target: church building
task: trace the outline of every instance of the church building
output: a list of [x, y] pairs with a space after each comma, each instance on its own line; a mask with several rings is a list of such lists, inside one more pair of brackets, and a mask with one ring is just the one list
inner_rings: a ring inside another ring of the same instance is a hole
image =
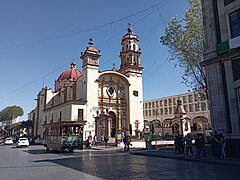
[[73, 61], [70, 66], [70, 68], [64, 71], [56, 80], [54, 86], [54, 90], [47, 87], [43, 88], [37, 95], [37, 105], [35, 110], [34, 127], [34, 136], [43, 136], [44, 129], [42, 125], [51, 123], [69, 120], [73, 121], [85, 121], [83, 136], [85, 140], [89, 134], [99, 136], [106, 135], [113, 140], [117, 132], [128, 131], [131, 135], [139, 137], [140, 131], [143, 131], [143, 103], [142, 80], [142, 70], [143, 68], [140, 63], [141, 50], [138, 44], [139, 40], [137, 35], [134, 34], [131, 27], [129, 26], [126, 34], [122, 37], [120, 56], [120, 69], [113, 67], [113, 69], [100, 71], [98, 66], [101, 62], [100, 58], [101, 56], [100, 51], [95, 48], [91, 38], [88, 46], [84, 52], [81, 52], [82, 68], [81, 70], [77, 69], [77, 62]]

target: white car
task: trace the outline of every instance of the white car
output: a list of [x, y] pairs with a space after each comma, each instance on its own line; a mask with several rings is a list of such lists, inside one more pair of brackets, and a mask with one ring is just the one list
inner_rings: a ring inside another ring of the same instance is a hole
[[13, 139], [11, 138], [6, 138], [4, 142], [4, 145], [12, 145], [13, 143]]
[[27, 138], [19, 138], [19, 139], [16, 144], [16, 147], [26, 146], [27, 148], [29, 146], [29, 142]]

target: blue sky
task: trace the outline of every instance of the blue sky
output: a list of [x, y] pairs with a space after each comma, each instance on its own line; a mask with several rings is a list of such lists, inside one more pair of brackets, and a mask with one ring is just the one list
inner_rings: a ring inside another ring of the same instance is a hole
[[180, 72], [174, 68], [173, 63], [166, 60], [169, 54], [166, 47], [162, 46], [159, 41], [161, 35], [163, 35], [165, 27], [169, 19], [176, 15], [182, 18], [189, 5], [187, 0], [130, 0], [113, 1], [109, 0], [101, 1], [97, 0], [85, 1], [73, 0], [69, 1], [63, 0], [41, 0], [36, 1], [28, 0], [14, 0], [10, 1], [4, 0], [0, 2], [0, 82], [1, 86], [0, 91], [0, 110], [8, 106], [16, 105], [21, 106], [24, 110], [24, 115], [22, 119], [27, 120], [27, 115], [36, 105], [35, 99], [40, 89], [45, 86], [53, 88], [55, 79], [66, 69], [70, 67], [70, 63], [73, 59], [77, 62], [77, 67], [81, 70], [80, 52], [85, 50], [88, 44], [89, 38], [93, 38], [94, 46], [101, 51], [102, 56], [100, 60], [100, 70], [111, 69], [114, 62], [119, 69], [120, 60], [119, 55], [121, 48], [121, 40], [123, 36], [127, 31], [128, 23], [132, 24], [133, 32], [138, 35], [140, 40], [139, 45], [142, 50], [141, 63], [144, 68], [143, 73], [143, 82], [144, 100], [148, 100], [187, 92], [188, 88], [181, 82]]

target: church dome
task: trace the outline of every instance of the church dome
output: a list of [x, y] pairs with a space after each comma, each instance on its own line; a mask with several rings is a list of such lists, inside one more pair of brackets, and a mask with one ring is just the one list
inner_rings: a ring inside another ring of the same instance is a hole
[[80, 70], [76, 69], [76, 64], [74, 61], [71, 63], [71, 67], [63, 72], [58, 78], [57, 80], [58, 82], [66, 80], [69, 81], [67, 80], [76, 81], [81, 75], [82, 77], [82, 72]]

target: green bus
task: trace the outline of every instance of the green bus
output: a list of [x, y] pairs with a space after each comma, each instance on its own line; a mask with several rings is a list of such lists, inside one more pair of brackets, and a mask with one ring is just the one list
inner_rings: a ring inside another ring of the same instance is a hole
[[49, 149], [63, 151], [68, 150], [68, 152], [72, 152], [76, 149], [82, 150], [83, 148], [83, 130], [85, 122], [86, 121], [60, 121], [62, 122], [57, 122], [43, 125], [45, 129], [44, 134], [44, 147], [45, 145], [47, 152]]

